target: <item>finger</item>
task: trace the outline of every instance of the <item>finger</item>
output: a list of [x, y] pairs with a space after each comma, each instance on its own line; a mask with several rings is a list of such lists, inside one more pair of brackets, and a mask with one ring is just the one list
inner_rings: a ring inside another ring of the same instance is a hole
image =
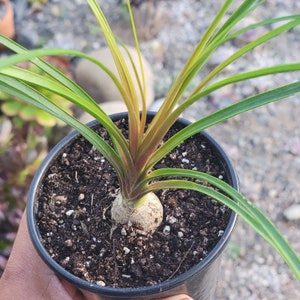
[[186, 295], [182, 294], [178, 295], [176, 295], [171, 297], [160, 299], [161, 300], [193, 300], [192, 298]]
[[42, 260], [39, 256], [31, 241], [28, 230], [26, 219], [26, 213], [24, 213], [20, 224], [17, 236], [15, 240], [11, 254], [6, 267], [2, 276], [3, 284], [9, 288], [9, 293], [13, 288], [14, 298], [9, 296], [0, 299], [30, 299], [34, 300], [41, 299], [50, 299], [79, 300], [86, 299], [83, 295], [78, 293], [75, 287], [67, 291], [58, 278], [54, 273]]

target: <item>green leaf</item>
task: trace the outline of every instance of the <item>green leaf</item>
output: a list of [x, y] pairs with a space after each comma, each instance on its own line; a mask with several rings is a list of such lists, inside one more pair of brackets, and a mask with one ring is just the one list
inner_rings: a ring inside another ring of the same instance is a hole
[[39, 92], [24, 83], [14, 79], [0, 73], [0, 82], [2, 90], [11, 94], [19, 98], [40, 108], [56, 117], [60, 119], [75, 129], [79, 132], [99, 150], [109, 161], [115, 169], [118, 175], [125, 176], [123, 171], [121, 167], [119, 167], [123, 165], [120, 160], [120, 158], [113, 148], [91, 129], [87, 125], [83, 124], [63, 110], [58, 106]]
[[235, 61], [252, 50], [260, 45], [265, 43], [270, 40], [298, 25], [300, 24], [300, 19], [296, 19], [289, 22], [272, 30], [253, 41], [247, 44], [233, 54], [208, 74], [195, 89], [191, 94], [191, 96], [192, 96], [198, 92], [209, 82], [218, 74], [223, 70], [229, 65], [230, 65]]
[[239, 102], [231, 105], [207, 116], [191, 124], [183, 129], [173, 136], [156, 151], [149, 161], [146, 169], [148, 170], [156, 163], [168, 153], [178, 145], [188, 138], [197, 133], [207, 128], [220, 123], [228, 119], [245, 112], [254, 109], [272, 102], [278, 101], [291, 96], [295, 94], [300, 92], [300, 82], [296, 82], [291, 84], [290, 84], [250, 97]]
[[122, 56], [114, 35], [108, 23], [106, 18], [98, 4], [96, 0], [87, 0], [101, 28], [108, 47], [110, 48], [111, 54], [113, 58], [123, 87], [125, 92], [123, 96], [123, 99], [128, 109], [129, 129], [129, 143], [130, 151], [133, 157], [135, 157], [137, 150], [140, 138], [143, 133], [143, 128], [141, 128], [139, 106], [137, 95], [134, 86], [129, 70]]
[[[155, 150], [161, 142], [163, 137], [179, 116], [179, 109], [173, 114], [173, 109], [179, 98], [190, 84], [192, 80], [200, 70], [207, 59], [214, 51], [217, 46], [228, 40], [224, 34], [216, 34], [217, 37], [208, 43], [206, 48], [201, 46], [198, 44], [192, 56], [193, 58], [188, 61], [183, 70], [169, 91], [163, 104], [152, 122], [143, 138], [137, 158], [138, 164], [143, 165], [147, 159], [148, 161], [149, 154]], [[197, 99], [192, 97], [196, 95], [199, 96], [199, 94], [204, 87], [222, 71], [229, 65], [258, 46], [270, 40], [296, 26], [300, 24], [300, 19], [298, 15], [290, 21], [272, 30], [241, 48], [214, 69], [201, 81], [190, 95], [186, 99], [188, 105], [182, 104], [181, 112], [188, 107], [193, 102]], [[240, 7], [242, 14], [245, 14], [254, 9], [251, 4], [251, 1], [245, 1]], [[239, 20], [239, 14], [234, 15], [235, 20], [231, 23], [234, 24]], [[232, 27], [225, 23], [227, 30], [220, 28], [226, 32]], [[196, 54], [197, 49], [200, 53]], [[194, 101], [190, 101], [191, 97]], [[259, 4], [256, 2], [255, 6]]]
[[153, 171], [152, 173], [142, 184], [161, 178], [171, 177], [186, 178], [188, 177], [212, 184], [216, 188], [220, 190], [219, 191], [195, 182], [179, 179], [164, 180], [156, 182], [150, 184], [149, 189], [152, 191], [164, 189], [185, 189], [194, 190], [207, 195], [217, 200], [233, 210], [239, 215], [254, 229], [271, 245], [276, 249], [300, 281], [300, 259], [290, 245], [270, 220], [265, 215], [263, 212], [236, 190], [228, 184], [217, 178], [208, 174], [196, 171], [183, 169], [168, 168]]
[[198, 93], [193, 96], [189, 98], [174, 111], [170, 117], [172, 119], [177, 118], [181, 115], [184, 110], [203, 97], [225, 86], [235, 83], [247, 80], [264, 76], [283, 73], [288, 72], [293, 72], [300, 71], [300, 63], [296, 63], [294, 64], [289, 64], [279, 65], [275, 66], [247, 72], [231, 76], [216, 82], [210, 85]]
[[[5, 67], [0, 73], [4, 74], [30, 84], [41, 87], [46, 91], [58, 94], [76, 105], [92, 115], [101, 124], [107, 129], [123, 162], [122, 167], [124, 166], [124, 170], [129, 176], [135, 176], [129, 172], [134, 171], [133, 162], [127, 146], [127, 142], [116, 126], [95, 101], [89, 97], [85, 97], [85, 93], [81, 93], [77, 94], [77, 85], [71, 86], [71, 90], [58, 82], [44, 76], [37, 74], [25, 69], [14, 67]], [[57, 71], [51, 71], [52, 66], [49, 66], [51, 73], [56, 79], [60, 77], [62, 83], [65, 83], [65, 75], [61, 74]], [[43, 103], [40, 103], [42, 110], [43, 108]], [[76, 93], [71, 91], [75, 89]], [[67, 84], [69, 79], [66, 78]], [[21, 99], [28, 102], [28, 101], [22, 98]], [[19, 60], [19, 57], [14, 57]], [[24, 56], [20, 54], [21, 58]]]

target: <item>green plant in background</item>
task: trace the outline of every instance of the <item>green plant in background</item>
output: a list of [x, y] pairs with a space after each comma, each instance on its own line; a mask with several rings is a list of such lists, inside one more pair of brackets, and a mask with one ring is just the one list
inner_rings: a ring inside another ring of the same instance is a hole
[[[56, 125], [60, 126], [64, 126], [66, 124], [55, 117], [41, 109], [36, 107], [21, 100], [21, 98], [16, 97], [4, 92], [0, 92], [0, 107], [3, 114], [10, 117], [18, 116], [22, 120], [26, 122], [35, 122], [40, 125], [47, 127], [52, 127]], [[71, 108], [72, 104], [68, 101], [64, 100], [64, 98], [52, 92], [45, 89], [44, 92], [47, 97], [64, 108], [67, 112], [71, 113]], [[58, 57], [51, 58], [51, 57], [44, 58], [66, 75], [70, 76], [68, 72], [68, 65], [66, 61]], [[21, 67], [31, 72], [35, 72], [42, 76], [49, 76], [36, 66], [30, 62], [26, 62], [19, 65]], [[42, 88], [37, 87], [38, 90]]]
[[[54, 129], [55, 126], [63, 126], [66, 124], [54, 116], [35, 106], [23, 101], [21, 97], [17, 97], [4, 92], [0, 90], [0, 129], [1, 133], [0, 142], [0, 152], [1, 156], [0, 161], [0, 201], [7, 201], [11, 207], [24, 208], [26, 201], [26, 196], [28, 187], [38, 167], [48, 152], [48, 138], [50, 143], [52, 142]], [[41, 92], [48, 96], [47, 97], [70, 113], [72, 104], [71, 102], [56, 94], [40, 87], [35, 87]], [[54, 66], [64, 74], [70, 77], [69, 71], [69, 63], [65, 58], [57, 57], [43, 57], [47, 62]], [[28, 71], [37, 73], [42, 76], [49, 77], [49, 75], [30, 62], [18, 63], [18, 67]]]
[[3, 114], [10, 117], [17, 116], [24, 121], [32, 121], [37, 123], [43, 126], [55, 126], [58, 120], [44, 111], [31, 105], [29, 105], [21, 100], [15, 97], [5, 93], [0, 93], [0, 101], [4, 103], [1, 106], [1, 110]]
[[42, 5], [46, 4], [48, 1], [49, 0], [29, 0], [29, 3], [34, 7], [38, 8]]
[[[8, 201], [10, 207], [15, 207], [24, 208], [26, 201], [26, 196], [28, 187], [38, 167], [48, 152], [48, 143], [52, 143], [55, 138], [53, 135], [57, 128], [66, 124], [43, 110], [24, 101], [20, 98], [1, 91], [0, 92], [0, 152], [1, 156], [0, 161], [0, 201]], [[70, 77], [69, 68], [69, 60], [63, 57], [53, 56], [55, 57], [43, 57], [47, 62], [54, 66], [64, 74]], [[45, 89], [35, 87], [40, 91], [44, 93], [52, 101], [58, 104], [71, 114], [71, 109], [72, 103], [66, 100], [62, 97]], [[31, 62], [24, 62], [17, 65], [22, 68], [31, 72], [35, 72], [45, 77], [49, 76]]]
[[11, 244], [13, 243], [23, 211], [26, 205], [28, 188], [33, 177], [48, 152], [48, 144], [49, 128], [45, 128], [35, 122], [27, 122], [17, 117], [10, 118], [4, 115], [0, 116], [0, 211], [1, 215], [0, 222], [0, 259], [2, 259], [2, 263], [0, 267], [0, 277], [2, 272], [3, 262], [10, 251]]
[[26, 196], [28, 187], [38, 167], [42, 162], [48, 151], [47, 131], [42, 126], [32, 122], [26, 123], [17, 117], [11, 119], [5, 116], [1, 116], [0, 119], [0, 196], [0, 202], [8, 202], [10, 207], [24, 208], [26, 201]]
[[41, 4], [45, 4], [49, 1], [47, 0], [30, 0], [28, 1], [32, 4], [37, 4], [37, 3]]
[[[230, 10], [234, 0], [226, 0], [195, 48], [184, 67], [170, 88], [161, 107], [146, 129], [145, 83], [143, 76], [137, 79], [139, 83], [139, 89], [135, 90], [128, 68], [120, 51], [120, 47], [125, 47], [114, 35], [101, 9], [95, 0], [87, 0], [99, 23], [118, 70], [119, 78], [105, 67], [105, 62], [101, 62], [81, 52], [62, 49], [49, 49], [27, 50], [5, 37], [1, 37], [0, 42], [17, 53], [0, 62], [0, 86], [3, 91], [34, 105], [57, 117], [77, 130], [103, 154], [116, 171], [120, 185], [120, 192], [112, 206], [112, 217], [117, 222], [132, 222], [132, 218], [146, 230], [152, 232], [159, 223], [154, 220], [149, 229], [144, 226], [145, 215], [142, 211], [142, 219], [138, 220], [136, 213], [150, 208], [149, 201], [157, 202], [158, 220], [162, 217], [161, 205], [153, 192], [163, 189], [178, 188], [195, 190], [208, 195], [223, 203], [236, 212], [278, 251], [300, 281], [300, 259], [288, 243], [265, 215], [240, 193], [221, 180], [207, 174], [192, 170], [174, 169], [165, 168], [153, 171], [152, 167], [171, 150], [188, 138], [200, 131], [247, 111], [266, 104], [286, 98], [300, 92], [300, 82], [298, 81], [250, 97], [212, 113], [184, 128], [166, 142], [161, 144], [167, 132], [184, 110], [210, 93], [225, 86], [254, 78], [285, 72], [300, 71], [300, 63], [295, 63], [273, 66], [245, 72], [220, 79], [218, 77], [226, 67], [255, 48], [279, 35], [292, 29], [300, 24], [300, 15], [295, 15], [265, 20], [237, 30], [234, 26], [265, 1], [245, 0], [234, 10]], [[96, 64], [108, 74], [118, 88], [128, 109], [129, 138], [125, 138], [111, 120], [91, 97], [77, 85], [42, 59], [43, 55], [65, 55], [78, 56], [89, 60]], [[218, 47], [251, 29], [277, 23], [278, 26], [245, 45], [218, 65], [200, 81], [195, 84], [193, 80], [198, 73], [202, 71], [207, 61]], [[113, 142], [112, 147], [91, 129], [79, 121], [50, 99], [45, 91], [49, 91], [65, 98], [87, 112], [106, 128]], [[44, 77], [37, 73], [16, 67], [15, 64], [28, 59], [49, 76]], [[138, 52], [140, 51], [129, 0], [127, 0], [128, 9]], [[130, 61], [135, 70], [143, 68], [140, 57], [138, 62]], [[139, 107], [137, 97], [138, 93], [142, 96], [143, 104]], [[196, 87], [186, 95], [185, 91], [194, 83]], [[218, 189], [210, 188], [200, 182], [208, 182]], [[195, 178], [195, 183], [180, 178]], [[121, 216], [121, 220], [116, 220]]]

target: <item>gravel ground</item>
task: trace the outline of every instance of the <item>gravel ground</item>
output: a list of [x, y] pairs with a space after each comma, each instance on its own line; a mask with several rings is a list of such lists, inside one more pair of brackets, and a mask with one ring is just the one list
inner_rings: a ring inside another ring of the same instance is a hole
[[[300, 204], [300, 191], [298, 186], [300, 171], [300, 131], [298, 117], [300, 113], [300, 96], [258, 109], [235, 118], [208, 131], [223, 145], [235, 165], [240, 179], [242, 192], [270, 216], [300, 255], [300, 217], [295, 221], [288, 221], [282, 216], [285, 209], [295, 204]], [[220, 271], [220, 278], [215, 299], [292, 299], [300, 299], [300, 285], [278, 255], [240, 219], [223, 259]], [[183, 64], [222, 1], [166, 0], [160, 1], [151, 18], [146, 20], [146, 26], [139, 31], [142, 37], [141, 48], [153, 67], [155, 78], [155, 93], [157, 99], [163, 97], [170, 84]], [[17, 27], [18, 39], [33, 47], [40, 45], [47, 47], [63, 47], [89, 51], [103, 46], [103, 41], [84, 0], [53, 0], [38, 8], [22, 6], [23, 1], [15, 1], [18, 20]], [[300, 27], [273, 42], [258, 49], [227, 70], [229, 74], [238, 72], [244, 68], [253, 68], [299, 60], [300, 46]], [[194, 120], [215, 109], [267, 88], [299, 79], [299, 73], [255, 80], [249, 83], [237, 85], [232, 88], [227, 88], [198, 103], [183, 115], [189, 119]], [[300, 2], [291, 0], [270, 0], [244, 21], [248, 23], [270, 16], [281, 16], [300, 12]], [[131, 42], [123, 12], [117, 8], [117, 0], [112, 1], [100, 1], [115, 30], [127, 43]], [[256, 30], [231, 43], [220, 49], [212, 59], [208, 68], [212, 68], [239, 46], [259, 35], [264, 30]], [[144, 22], [143, 17], [147, 12], [144, 5], [138, 12], [140, 25]]]

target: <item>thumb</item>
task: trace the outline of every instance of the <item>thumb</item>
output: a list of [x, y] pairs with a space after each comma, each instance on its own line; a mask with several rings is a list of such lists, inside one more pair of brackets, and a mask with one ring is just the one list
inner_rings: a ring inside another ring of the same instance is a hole
[[179, 294], [181, 295], [176, 295], [171, 297], [160, 299], [161, 300], [193, 300], [192, 298], [184, 294]]

